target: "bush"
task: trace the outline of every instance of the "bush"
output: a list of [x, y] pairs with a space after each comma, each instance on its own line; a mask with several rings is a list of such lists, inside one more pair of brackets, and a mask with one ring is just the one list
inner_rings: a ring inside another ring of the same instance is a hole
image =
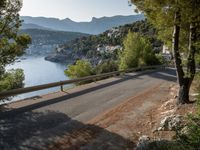
[[17, 69], [15, 70], [13, 69], [9, 71], [4, 73], [0, 79], [0, 92], [9, 90], [23, 87], [24, 86], [23, 82], [24, 78], [24, 74], [22, 69]]
[[[107, 60], [98, 65], [94, 68], [92, 67], [91, 63], [85, 60], [78, 60], [75, 65], [69, 65], [67, 70], [65, 70], [65, 74], [72, 79], [79, 78], [92, 75], [106, 73], [116, 71], [118, 70], [118, 62], [113, 60]], [[94, 80], [89, 80], [91, 81], [81, 82], [78, 84], [83, 84], [88, 83], [93, 81]], [[96, 80], [103, 79], [101, 78], [100, 78]]]
[[105, 61], [102, 63], [96, 66], [95, 71], [96, 74], [100, 74], [105, 73], [116, 71], [118, 70], [118, 65], [117, 61], [112, 60], [108, 60], [106, 61]]
[[190, 149], [194, 149], [195, 150], [200, 148], [200, 115], [199, 111], [200, 107], [198, 103], [198, 113], [194, 115], [190, 114], [188, 115], [187, 119], [188, 121], [185, 127], [180, 130], [176, 136], [177, 136], [177, 140], [184, 145], [190, 147]]
[[[191, 147], [191, 149], [199, 149], [200, 147], [200, 95], [197, 98], [197, 113], [195, 114], [189, 114], [187, 118], [188, 120], [188, 121], [185, 127], [183, 128], [187, 131], [183, 132], [178, 132], [177, 137], [178, 137], [177, 141], [178, 139], [183, 145]], [[197, 81], [197, 91], [200, 93], [200, 74], [197, 74], [195, 78], [196, 78], [195, 81]]]
[[119, 69], [122, 70], [139, 66], [154, 65], [158, 63], [158, 61], [157, 59], [150, 43], [146, 38], [137, 33], [129, 32], [127, 36], [124, 40], [123, 45], [124, 43], [124, 51], [120, 54], [119, 58], [120, 57]]
[[165, 59], [162, 55], [163, 54], [155, 54], [156, 58], [156, 61], [158, 62], [156, 62], [158, 65], [165, 64], [167, 63]]
[[[91, 63], [85, 60], [78, 60], [75, 65], [69, 65], [67, 70], [65, 70], [65, 74], [69, 77], [73, 79], [78, 78], [84, 77], [87, 76], [93, 75], [94, 73]], [[80, 82], [82, 83], [78, 83], [81, 84], [86, 83], [88, 82]]]

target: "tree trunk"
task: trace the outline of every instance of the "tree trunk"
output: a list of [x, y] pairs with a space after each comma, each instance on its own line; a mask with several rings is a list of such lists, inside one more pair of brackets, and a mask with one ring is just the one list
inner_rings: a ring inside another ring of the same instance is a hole
[[178, 101], [177, 102], [178, 104], [182, 104], [189, 103], [189, 97], [190, 83], [189, 84], [190, 80], [189, 78], [184, 78], [182, 84], [180, 85], [179, 86]]
[[180, 104], [184, 104], [189, 102], [189, 85], [188, 78], [184, 78], [184, 74], [185, 75], [182, 67], [182, 63], [180, 54], [179, 49], [179, 45], [180, 27], [180, 20], [181, 22], [180, 10], [178, 10], [175, 12], [174, 23], [173, 39], [172, 42], [172, 48], [174, 56], [175, 65], [177, 74], [177, 78], [179, 86], [178, 99], [177, 103]]
[[187, 72], [187, 77], [184, 78], [184, 83], [181, 87], [180, 85], [179, 96], [178, 102], [181, 104], [187, 103], [191, 102], [189, 100], [189, 94], [190, 88], [196, 72], [195, 58], [196, 46], [195, 48], [194, 44], [196, 41], [196, 28], [193, 22], [192, 24], [191, 22], [190, 27], [189, 44], [188, 51], [189, 49], [188, 55]]
[[178, 99], [177, 103], [180, 104], [190, 103], [189, 102], [189, 94], [190, 88], [196, 72], [195, 57], [196, 48], [195, 48], [194, 44], [196, 41], [196, 28], [195, 23], [191, 23], [190, 26], [189, 44], [188, 51], [188, 56], [187, 61], [188, 59], [187, 68], [187, 74], [184, 73], [181, 63], [181, 61], [179, 49], [179, 38], [180, 26], [175, 23], [180, 21], [180, 16], [178, 11], [175, 15], [175, 21], [173, 37], [173, 49], [175, 61], [175, 65], [177, 70], [177, 75], [179, 86]]

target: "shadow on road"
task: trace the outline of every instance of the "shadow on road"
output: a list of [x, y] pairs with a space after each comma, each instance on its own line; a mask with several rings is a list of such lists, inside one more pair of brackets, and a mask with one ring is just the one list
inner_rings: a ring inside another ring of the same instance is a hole
[[[134, 80], [138, 79], [141, 75], [147, 74], [146, 72], [142, 72], [135, 75], [127, 76], [116, 77], [120, 79], [103, 84], [98, 85], [94, 87], [89, 88], [76, 92], [68, 94], [68, 92], [66, 95], [51, 99], [50, 99], [30, 105], [24, 107], [20, 107], [20, 108], [7, 111], [1, 112], [0, 116], [0, 120], [2, 118], [4, 118], [4, 116], [11, 116], [28, 111], [33, 110], [46, 106], [50, 105], [64, 101], [68, 101], [66, 100], [77, 97], [94, 91], [107, 87], [129, 80]], [[156, 71], [154, 70], [155, 71], [151, 71], [151, 73]]]
[[148, 74], [148, 76], [159, 79], [166, 80], [164, 81], [176, 82], [177, 80], [176, 74], [176, 70], [174, 69], [165, 69], [167, 70], [162, 70], [153, 74]]
[[129, 74], [124, 74], [126, 75], [122, 76], [115, 77], [120, 79], [103, 84], [98, 85], [94, 87], [89, 88], [73, 93], [68, 94], [68, 92], [66, 95], [55, 98], [50, 99], [30, 105], [16, 109], [11, 110], [3, 112], [1, 112], [0, 116], [0, 120], [2, 117], [3, 119], [5, 115], [6, 117], [16, 115], [24, 112], [33, 110], [50, 105], [64, 101], [66, 101], [69, 99], [73, 98], [89, 93], [100, 89], [118, 84], [125, 81], [130, 80], [142, 79], [141, 76], [143, 75], [147, 75], [151, 77], [160, 79], [168, 81], [176, 81], [176, 74], [175, 70], [171, 69], [166, 69], [168, 70], [153, 70], [151, 71], [138, 73], [133, 75]]
[[48, 111], [43, 113], [29, 112], [24, 113], [11, 117], [5, 118], [0, 120], [0, 149], [3, 150], [37, 150], [41, 149], [64, 150], [76, 150], [80, 148], [80, 147], [88, 149], [94, 149], [98, 147], [99, 150], [115, 149], [117, 150], [132, 149], [136, 145], [129, 140], [128, 140], [117, 134], [109, 132], [109, 131], [97, 126], [93, 125], [84, 124], [81, 122], [73, 120], [63, 113]]

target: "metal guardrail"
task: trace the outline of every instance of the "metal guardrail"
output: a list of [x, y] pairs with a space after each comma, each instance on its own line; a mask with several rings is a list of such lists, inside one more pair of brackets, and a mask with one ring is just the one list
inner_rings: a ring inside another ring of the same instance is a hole
[[161, 65], [157, 66], [147, 66], [135, 68], [120, 71], [116, 71], [102, 74], [89, 76], [75, 79], [68, 80], [57, 82], [55, 82], [47, 84], [40, 85], [28, 87], [16, 89], [2, 92], [0, 92], [0, 99], [7, 98], [5, 97], [13, 96], [25, 93], [37, 91], [50, 88], [59, 86], [61, 87], [61, 91], [63, 91], [63, 85], [69, 84], [76, 83], [80, 82], [85, 81], [95, 80], [99, 78], [110, 77], [108, 76], [118, 75], [122, 73], [130, 72], [139, 70], [154, 69], [158, 68], [162, 68], [165, 66], [160, 66]]

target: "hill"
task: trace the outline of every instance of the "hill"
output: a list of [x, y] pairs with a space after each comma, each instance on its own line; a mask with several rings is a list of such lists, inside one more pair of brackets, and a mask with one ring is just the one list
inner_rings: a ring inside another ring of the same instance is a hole
[[62, 20], [55, 18], [36, 17], [22, 16], [21, 19], [25, 21], [24, 22], [22, 26], [22, 29], [28, 29], [33, 27], [34, 25], [36, 29], [40, 28], [43, 29], [45, 28], [55, 30], [66, 31], [79, 32], [91, 34], [99, 34], [113, 27], [114, 27], [135, 22], [136, 21], [144, 19], [144, 16], [141, 14], [138, 15], [122, 16], [105, 17], [97, 18], [93, 17], [91, 21], [89, 22], [75, 22], [68, 18]]
[[32, 39], [32, 43], [26, 51], [26, 55], [45, 55], [51, 53], [58, 45], [63, 44], [68, 41], [74, 40], [74, 39], [82, 37], [89, 36], [88, 34], [79, 33], [75, 32], [58, 31], [39, 29], [23, 29], [19, 31], [21, 32], [19, 33], [25, 33], [30, 35]]
[[35, 24], [29, 23], [28, 24], [24, 23], [23, 23], [21, 27], [21, 30], [32, 29], [38, 29], [47, 30], [51, 30], [51, 29], [40, 26]]
[[78, 38], [61, 45], [55, 50], [55, 53], [48, 56], [44, 59], [51, 61], [58, 62], [69, 62], [74, 61], [78, 59], [87, 59], [94, 65], [98, 64], [99, 63], [103, 60], [110, 59], [116, 59], [118, 51], [122, 49], [123, 47], [123, 40], [129, 31], [138, 32], [142, 34], [148, 38], [152, 44], [153, 47], [155, 51], [160, 51], [163, 43], [156, 39], [156, 30], [145, 20], [142, 21], [138, 21], [134, 23], [112, 28], [99, 35], [90, 35], [92, 36]]

